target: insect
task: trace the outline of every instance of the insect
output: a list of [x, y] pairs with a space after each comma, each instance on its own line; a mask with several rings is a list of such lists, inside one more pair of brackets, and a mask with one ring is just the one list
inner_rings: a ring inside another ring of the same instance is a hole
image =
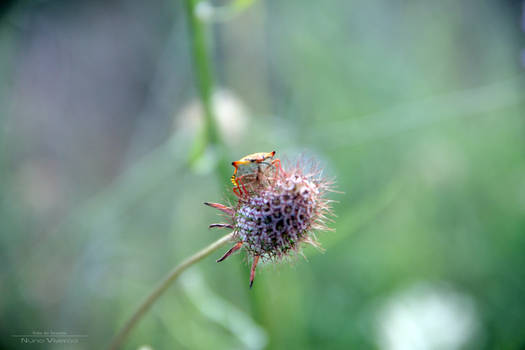
[[[281, 164], [279, 159], [272, 159], [274, 158], [276, 152], [262, 152], [250, 154], [237, 161], [232, 162], [232, 166], [234, 166], [234, 172], [231, 178], [231, 182], [235, 186], [233, 190], [234, 194], [240, 198], [244, 197], [249, 195], [249, 191], [254, 189], [255, 186], [260, 185], [264, 174], [267, 170], [270, 171], [274, 170], [278, 172], [281, 168]], [[261, 164], [266, 165], [266, 169], [261, 168]]]

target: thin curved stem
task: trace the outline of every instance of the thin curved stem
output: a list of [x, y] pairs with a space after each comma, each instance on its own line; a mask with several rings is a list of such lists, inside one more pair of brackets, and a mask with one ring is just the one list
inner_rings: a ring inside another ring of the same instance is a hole
[[128, 334], [149, 309], [152, 305], [166, 290], [177, 278], [184, 270], [206, 257], [219, 248], [224, 245], [232, 239], [233, 232], [224, 236], [185, 260], [181, 263], [173, 268], [160, 282], [153, 290], [143, 301], [131, 317], [129, 318], [121, 329], [113, 339], [109, 348], [111, 350], [119, 349], [123, 344]]

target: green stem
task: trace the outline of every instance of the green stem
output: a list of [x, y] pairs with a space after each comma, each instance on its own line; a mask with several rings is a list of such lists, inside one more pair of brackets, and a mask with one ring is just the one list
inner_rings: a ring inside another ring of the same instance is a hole
[[128, 334], [149, 309], [152, 305], [167, 289], [177, 278], [182, 272], [194, 264], [203, 259], [219, 248], [224, 245], [232, 239], [233, 233], [231, 233], [224, 236], [195, 254], [188, 258], [180, 264], [173, 268], [143, 301], [131, 317], [126, 322], [122, 328], [113, 339], [109, 348], [111, 350], [119, 349], [123, 344]]
[[221, 144], [220, 135], [218, 131], [212, 104], [212, 99], [214, 84], [214, 79], [207, 45], [205, 24], [196, 16], [195, 8], [199, 0], [185, 0], [186, 4], [187, 16], [189, 26], [192, 55], [194, 62], [194, 73], [200, 98], [203, 106], [205, 121], [205, 137], [208, 143], [214, 145]]
[[204, 127], [202, 135], [197, 138], [190, 156], [190, 162], [193, 162], [200, 158], [208, 147], [211, 146], [213, 150], [220, 181], [229, 178], [231, 174], [231, 169], [228, 162], [225, 148], [217, 125], [217, 121], [213, 105], [214, 78], [206, 31], [207, 31], [206, 25], [196, 14], [195, 9], [200, 0], [185, 0], [190, 37], [191, 50], [193, 61], [194, 75], [199, 96], [203, 107], [204, 117]]

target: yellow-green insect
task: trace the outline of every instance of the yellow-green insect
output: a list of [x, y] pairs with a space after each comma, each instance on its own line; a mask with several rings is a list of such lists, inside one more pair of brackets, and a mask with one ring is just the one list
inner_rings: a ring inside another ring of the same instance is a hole
[[[257, 180], [257, 174], [261, 171], [260, 164], [272, 165], [279, 169], [281, 168], [279, 159], [273, 159], [276, 152], [272, 151], [273, 152], [261, 152], [250, 154], [241, 158], [240, 160], [232, 162], [232, 165], [235, 169], [230, 181], [235, 185], [233, 190], [234, 194], [240, 198], [248, 195], [247, 185]], [[272, 159], [269, 163], [266, 161]]]

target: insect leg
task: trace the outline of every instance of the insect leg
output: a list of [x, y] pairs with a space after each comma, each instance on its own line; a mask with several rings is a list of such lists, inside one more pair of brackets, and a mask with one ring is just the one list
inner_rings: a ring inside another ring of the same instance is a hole
[[243, 195], [242, 197], [242, 194], [240, 190], [240, 187], [234, 187], [232, 190], [235, 195], [240, 199], [242, 199]]
[[245, 175], [242, 175], [236, 179], [237, 181], [237, 188], [240, 195], [239, 197], [248, 197], [249, 193], [244, 183], [244, 179]]
[[275, 181], [279, 173], [279, 172], [284, 173], [284, 172], [281, 166], [281, 162], [280, 159], [276, 159], [271, 162], [271, 164], [276, 167]]

